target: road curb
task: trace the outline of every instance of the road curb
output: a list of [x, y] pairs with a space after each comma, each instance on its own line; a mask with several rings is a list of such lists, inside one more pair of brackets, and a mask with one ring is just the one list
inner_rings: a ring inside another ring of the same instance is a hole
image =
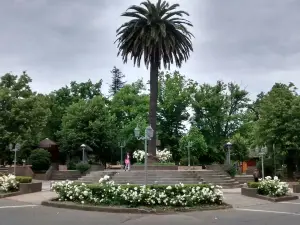
[[62, 202], [56, 201], [53, 199], [49, 201], [43, 201], [41, 204], [44, 206], [60, 208], [79, 210], [88, 211], [106, 212], [109, 213], [119, 213], [140, 214], [176, 214], [182, 212], [202, 211], [215, 210], [220, 210], [231, 209], [232, 207], [231, 205], [224, 203], [224, 205], [216, 206], [209, 206], [201, 208], [188, 208], [184, 209], [184, 208], [176, 210], [153, 209], [141, 208], [133, 208], [119, 207], [101, 206], [85, 205], [77, 203], [69, 202]]

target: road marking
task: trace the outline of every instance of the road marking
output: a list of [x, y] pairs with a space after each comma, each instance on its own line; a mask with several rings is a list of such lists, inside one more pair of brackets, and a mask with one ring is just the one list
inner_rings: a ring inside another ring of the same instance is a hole
[[280, 202], [278, 203], [285, 204], [291, 204], [300, 205], [300, 202]]
[[13, 208], [22, 208], [31, 207], [35, 207], [39, 205], [18, 205], [16, 206], [0, 206], [0, 209]]
[[234, 210], [241, 211], [246, 211], [253, 212], [268, 213], [280, 214], [291, 215], [300, 216], [300, 214], [298, 213], [287, 212], [275, 211], [263, 210], [247, 209], [241, 208], [237, 208]]

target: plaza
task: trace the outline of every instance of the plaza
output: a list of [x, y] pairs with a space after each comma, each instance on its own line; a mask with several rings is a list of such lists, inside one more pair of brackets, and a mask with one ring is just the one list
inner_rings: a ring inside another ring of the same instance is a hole
[[43, 182], [43, 191], [36, 193], [11, 197], [4, 199], [0, 199], [0, 212], [1, 224], [10, 225], [50, 225], [54, 224], [75, 225], [79, 225], [83, 224], [90, 225], [111, 225], [128, 224], [132, 225], [139, 224], [149, 225], [156, 224], [166, 225], [171, 224], [175, 225], [179, 224], [194, 225], [210, 224], [229, 225], [241, 225], [239, 224], [256, 225], [265, 224], [280, 225], [284, 224], [295, 225], [299, 225], [300, 213], [300, 200], [278, 203], [274, 203], [262, 200], [241, 196], [239, 188], [231, 189], [224, 189], [225, 202], [231, 204], [234, 208], [226, 210], [221, 210], [183, 213], [161, 215], [149, 214], [138, 214], [106, 213], [83, 211], [56, 208], [41, 206], [41, 202], [55, 197], [55, 193], [49, 191], [49, 182]]

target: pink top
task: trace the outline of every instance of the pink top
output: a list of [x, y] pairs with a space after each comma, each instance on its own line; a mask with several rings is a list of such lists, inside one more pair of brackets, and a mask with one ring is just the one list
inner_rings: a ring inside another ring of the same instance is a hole
[[129, 164], [130, 162], [130, 158], [129, 154], [126, 155], [125, 164]]

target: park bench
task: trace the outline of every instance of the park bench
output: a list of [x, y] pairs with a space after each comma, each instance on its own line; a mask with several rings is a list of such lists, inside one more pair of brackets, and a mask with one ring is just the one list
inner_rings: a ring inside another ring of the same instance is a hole
[[293, 173], [293, 177], [295, 180], [299, 180], [300, 178], [300, 171], [296, 171], [294, 172]]

